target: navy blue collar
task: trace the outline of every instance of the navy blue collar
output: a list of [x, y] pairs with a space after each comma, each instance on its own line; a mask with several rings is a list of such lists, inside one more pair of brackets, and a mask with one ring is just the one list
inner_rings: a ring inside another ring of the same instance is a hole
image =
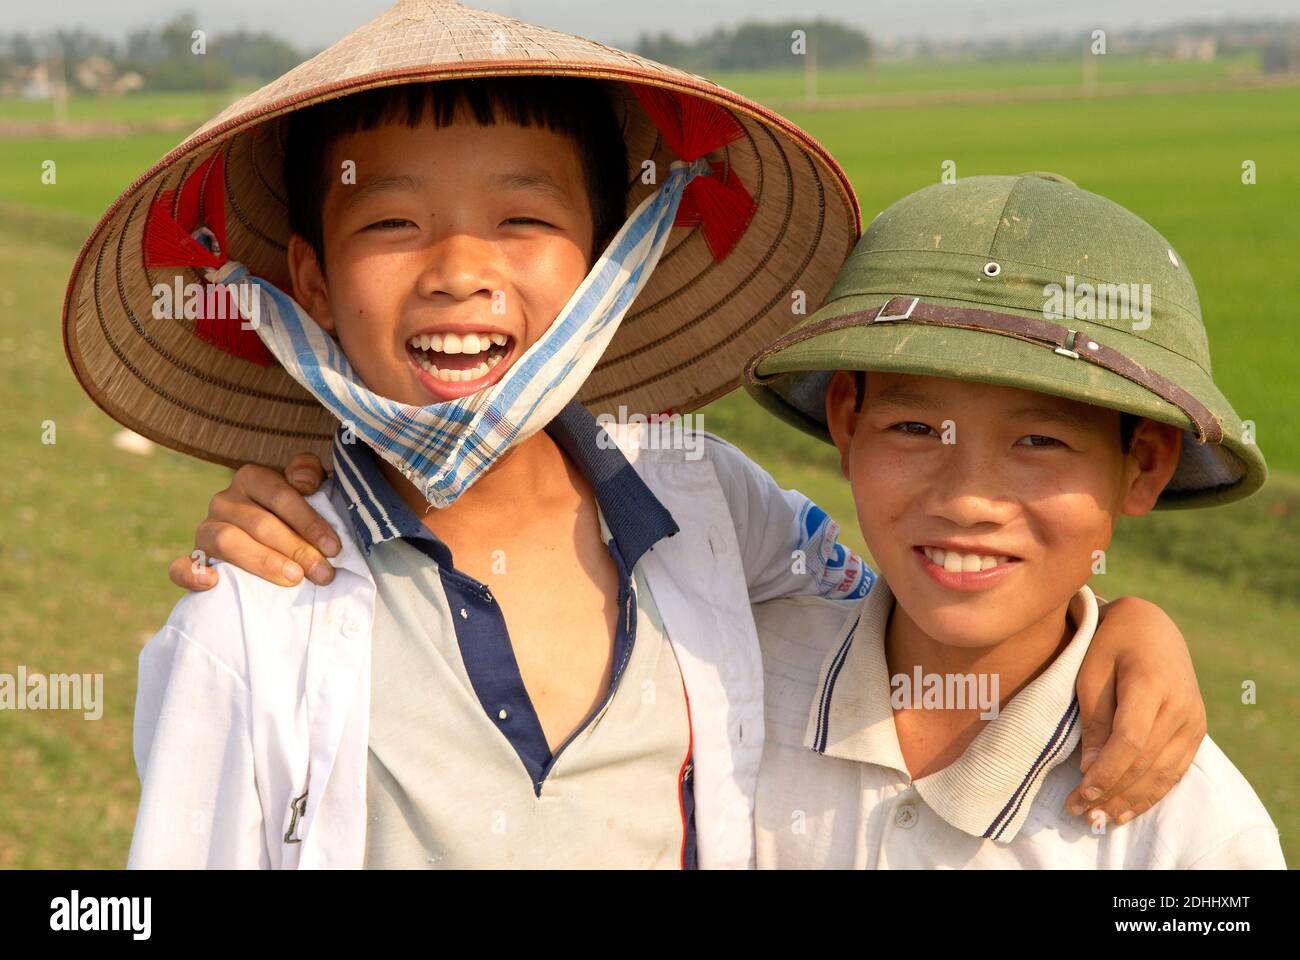
[[[597, 502], [628, 569], [658, 541], [680, 530], [665, 506], [658, 500], [617, 446], [610, 441], [598, 443], [604, 429], [586, 408], [576, 401], [572, 401], [544, 428], [581, 471], [595, 491]], [[333, 440], [334, 476], [364, 554], [368, 555], [375, 544], [397, 538], [428, 541], [436, 561], [451, 567], [451, 552], [420, 520], [395, 491], [379, 467], [377, 456], [363, 441], [344, 442], [345, 429], [341, 424]]]

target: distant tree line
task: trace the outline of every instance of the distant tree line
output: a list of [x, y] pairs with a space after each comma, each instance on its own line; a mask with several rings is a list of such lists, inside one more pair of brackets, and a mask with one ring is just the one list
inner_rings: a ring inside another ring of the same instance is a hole
[[[871, 55], [871, 44], [867, 34], [846, 25], [823, 19], [763, 23], [747, 23], [731, 28], [719, 28], [692, 41], [684, 40], [666, 32], [640, 35], [634, 47], [635, 53], [696, 73], [747, 70], [781, 69], [804, 65], [806, 55], [814, 53], [818, 67], [848, 67], [866, 65]], [[795, 53], [796, 31], [801, 31], [804, 53]]]
[[183, 90], [225, 88], [236, 80], [273, 80], [306, 58], [307, 54], [274, 35], [243, 30], [220, 32], [204, 31], [202, 56], [196, 54], [194, 32], [201, 27], [193, 12], [177, 16], [158, 27], [131, 31], [121, 43], [80, 28], [39, 35], [16, 33], [0, 35], [0, 80], [20, 78], [34, 70], [46, 70], [51, 62], [61, 60], [68, 84], [78, 86], [76, 66], [92, 60], [109, 63], [117, 74], [137, 73], [148, 90]]
[[[0, 88], [11, 91], [47, 87], [61, 73], [69, 88], [103, 92], [123, 89], [121, 79], [130, 75], [133, 89], [172, 91], [225, 88], [238, 81], [266, 81], [278, 77], [311, 54], [269, 33], [243, 30], [204, 33], [204, 55], [196, 55], [194, 32], [202, 26], [193, 12], [181, 14], [156, 27], [132, 31], [120, 42], [80, 28], [41, 34], [20, 33], [0, 34]], [[865, 33], [839, 23], [820, 19], [774, 23], [748, 23], [717, 30], [693, 40], [682, 40], [666, 32], [640, 37], [634, 49], [643, 55], [697, 73], [801, 67], [813, 56], [820, 67], [865, 65], [872, 49]]]

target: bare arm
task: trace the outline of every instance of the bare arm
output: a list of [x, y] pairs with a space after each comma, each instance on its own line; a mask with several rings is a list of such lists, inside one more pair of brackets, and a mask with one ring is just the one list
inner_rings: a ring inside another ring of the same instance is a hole
[[1098, 809], [1104, 811], [1108, 823], [1124, 824], [1161, 800], [1186, 772], [1207, 731], [1205, 711], [1188, 648], [1177, 626], [1159, 607], [1139, 598], [1123, 597], [1102, 607], [1101, 621], [1078, 675], [1077, 686], [1082, 724], [1081, 783], [1066, 801], [1067, 809], [1076, 814]]

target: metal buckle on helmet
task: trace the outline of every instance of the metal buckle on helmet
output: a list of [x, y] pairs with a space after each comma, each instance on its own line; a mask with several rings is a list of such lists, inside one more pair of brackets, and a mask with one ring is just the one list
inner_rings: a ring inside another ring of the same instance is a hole
[[903, 320], [909, 319], [913, 311], [919, 302], [919, 298], [913, 298], [906, 311], [901, 314], [886, 316], [884, 314], [885, 309], [896, 299], [903, 299], [901, 298], [891, 298], [891, 300], [882, 305], [876, 316], [872, 319], [872, 323]]
[[1075, 359], [1079, 359], [1079, 354], [1073, 349], [1078, 331], [1067, 328], [1067, 338], [1063, 347], [1054, 347], [1055, 353]]

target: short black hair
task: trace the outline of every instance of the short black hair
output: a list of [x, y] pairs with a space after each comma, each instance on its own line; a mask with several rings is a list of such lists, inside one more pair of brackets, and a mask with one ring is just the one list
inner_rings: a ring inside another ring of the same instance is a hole
[[[1121, 411], [1120, 418], [1120, 438], [1121, 448], [1124, 453], [1129, 452], [1134, 434], [1138, 424], [1143, 418], [1137, 415]], [[855, 395], [854, 412], [860, 412], [865, 398], [865, 371], [853, 371], [855, 384]]]
[[404, 122], [413, 130], [430, 114], [437, 128], [451, 125], [459, 103], [465, 103], [477, 123], [486, 126], [502, 123], [543, 127], [571, 138], [578, 149], [593, 220], [593, 261], [625, 222], [629, 187], [628, 158], [624, 136], [609, 97], [599, 81], [567, 77], [488, 77], [452, 79], [381, 87], [318, 104], [290, 114], [285, 142], [284, 172], [291, 229], [307, 241], [324, 271], [323, 206], [334, 172], [326, 168], [331, 147], [346, 136], [392, 122]]

